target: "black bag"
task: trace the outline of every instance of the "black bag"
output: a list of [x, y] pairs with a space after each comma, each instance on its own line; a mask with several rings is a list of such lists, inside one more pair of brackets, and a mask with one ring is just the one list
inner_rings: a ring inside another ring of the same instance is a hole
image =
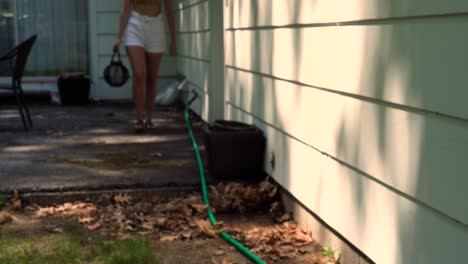
[[[110, 86], [115, 87], [120, 87], [124, 85], [129, 79], [129, 72], [127, 68], [122, 64], [120, 53], [113, 53], [110, 64], [105, 69], [103, 74], [105, 80]], [[118, 55], [118, 59], [116, 60], [114, 59], [116, 54]]]

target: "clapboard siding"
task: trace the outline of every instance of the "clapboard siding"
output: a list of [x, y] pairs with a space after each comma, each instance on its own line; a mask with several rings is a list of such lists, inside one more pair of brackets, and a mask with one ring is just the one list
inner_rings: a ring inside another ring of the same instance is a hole
[[230, 17], [227, 21], [227, 28], [241, 28], [271, 26], [278, 26], [300, 24], [341, 23], [355, 21], [359, 23], [363, 23], [363, 21], [380, 21], [390, 19], [398, 19], [416, 17], [421, 17], [460, 14], [466, 14], [468, 9], [468, 2], [464, 0], [414, 0], [410, 1], [406, 0], [356, 0], [352, 1], [332, 0], [323, 1], [311, 0], [230, 0], [230, 4], [228, 12]]
[[[468, 26], [468, 1], [403, 1], [365, 0], [351, 1], [231, 0], [226, 8], [226, 118], [255, 123], [265, 130], [268, 140], [266, 169], [284, 188], [377, 263], [463, 263], [463, 247], [468, 244], [468, 209], [466, 188], [468, 184], [468, 166], [465, 160], [468, 155], [468, 110], [466, 106], [468, 75], [468, 35], [462, 34]], [[270, 166], [269, 159], [273, 154], [277, 163], [274, 169]]]
[[450, 17], [438, 19], [426, 19], [415, 21], [397, 21], [380, 25], [360, 25], [337, 27], [306, 27], [275, 29], [231, 31], [227, 33], [228, 50], [233, 55], [228, 57], [227, 65], [233, 65], [240, 68], [259, 72], [339, 92], [349, 93], [425, 110], [468, 119], [468, 110], [466, 106], [468, 75], [468, 52], [464, 52], [468, 44], [468, 34], [461, 34], [468, 26], [468, 15], [464, 17]]
[[180, 0], [176, 2], [177, 9], [176, 14], [177, 24], [178, 56], [177, 71], [188, 79], [188, 86], [190, 90], [199, 94], [199, 99], [192, 104], [191, 108], [205, 120], [209, 119], [210, 93], [211, 64], [210, 43], [210, 36], [211, 32], [209, 10], [209, 1]]
[[[390, 263], [394, 264], [407, 263], [464, 263], [464, 253], [468, 236], [466, 228], [442, 217], [423, 207], [401, 196], [379, 184], [365, 177], [355, 170], [337, 162], [272, 125], [234, 106], [229, 104], [226, 110], [227, 115], [233, 119], [247, 123], [253, 123], [264, 131], [268, 139], [267, 153], [276, 153], [276, 168], [273, 172], [267, 165], [268, 170], [282, 186], [293, 192], [294, 196], [347, 238], [373, 259], [377, 263]], [[328, 241], [321, 241], [324, 246], [329, 246]]]

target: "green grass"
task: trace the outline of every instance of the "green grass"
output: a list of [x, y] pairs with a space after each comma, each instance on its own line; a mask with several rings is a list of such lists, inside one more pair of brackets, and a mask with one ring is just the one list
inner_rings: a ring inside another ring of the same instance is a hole
[[11, 239], [3, 238], [0, 239], [0, 263], [9, 264], [32, 264], [49, 263], [53, 264], [66, 263], [74, 264], [75, 263], [81, 263], [81, 249], [78, 243], [56, 237], [52, 237], [48, 242], [47, 240], [48, 246], [39, 245], [31, 240], [23, 242], [19, 242]]
[[40, 264], [44, 263], [57, 264], [73, 264], [77, 263], [104, 264], [151, 264], [158, 263], [154, 250], [149, 240], [142, 238], [130, 238], [122, 240], [102, 241], [91, 241], [85, 236], [80, 228], [72, 225], [64, 226], [64, 232], [60, 234], [56, 234], [33, 238], [27, 240], [21, 239], [15, 239], [0, 235], [0, 264]]
[[157, 263], [156, 258], [153, 249], [149, 245], [149, 241], [142, 239], [124, 239], [126, 240], [115, 241], [107, 244], [103, 247], [101, 252], [100, 257], [104, 263], [109, 264], [123, 264], [132, 263], [136, 264]]

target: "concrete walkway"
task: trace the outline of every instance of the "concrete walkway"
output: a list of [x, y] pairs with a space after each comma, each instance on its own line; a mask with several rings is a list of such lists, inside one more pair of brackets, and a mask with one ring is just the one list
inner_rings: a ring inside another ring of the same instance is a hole
[[[100, 190], [123, 188], [198, 188], [200, 183], [195, 159], [186, 128], [182, 110], [160, 109], [154, 116], [155, 128], [142, 134], [135, 134], [132, 129], [133, 115], [132, 107], [128, 104], [73, 106], [56, 106], [45, 104], [34, 104], [30, 106], [34, 124], [33, 131], [24, 132], [15, 105], [0, 105], [0, 191], [10, 191], [14, 189], [25, 192]], [[200, 134], [201, 123], [195, 125], [196, 134]]]

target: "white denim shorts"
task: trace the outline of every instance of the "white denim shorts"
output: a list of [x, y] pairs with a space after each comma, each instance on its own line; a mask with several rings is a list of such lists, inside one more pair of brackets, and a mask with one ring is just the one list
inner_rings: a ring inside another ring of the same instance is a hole
[[136, 46], [143, 47], [147, 52], [154, 53], [161, 53], [166, 51], [166, 35], [164, 23], [162, 14], [154, 17], [146, 16], [141, 15], [135, 11], [132, 11], [131, 15], [129, 18], [125, 32], [125, 46]]

